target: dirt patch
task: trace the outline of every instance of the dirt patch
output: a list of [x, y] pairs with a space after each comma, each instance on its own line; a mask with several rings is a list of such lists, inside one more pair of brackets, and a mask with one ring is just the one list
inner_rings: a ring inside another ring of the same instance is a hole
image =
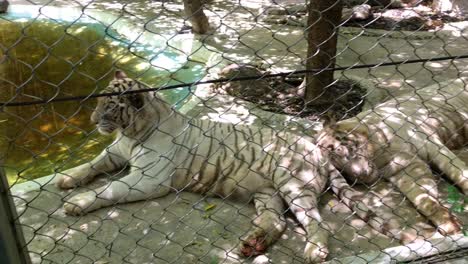
[[[220, 78], [228, 78], [235, 80], [226, 83], [218, 84], [213, 86], [216, 92], [229, 95], [254, 103], [263, 110], [278, 113], [301, 117], [315, 121], [324, 118], [338, 120], [351, 117], [361, 112], [365, 100], [366, 90], [357, 83], [349, 80], [338, 80], [333, 85], [329, 86], [321, 97], [324, 98], [329, 98], [326, 104], [314, 104], [314, 102], [307, 103], [304, 99], [304, 89], [300, 87], [304, 76], [264, 78], [270, 73], [251, 66], [245, 65], [241, 66], [235, 65], [229, 65], [222, 70], [220, 74]], [[251, 76], [260, 76], [250, 80], [241, 80], [235, 81], [236, 78], [250, 77]]]

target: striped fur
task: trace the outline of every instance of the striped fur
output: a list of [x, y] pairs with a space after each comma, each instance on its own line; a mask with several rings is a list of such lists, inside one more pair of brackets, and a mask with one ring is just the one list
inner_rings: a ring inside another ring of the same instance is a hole
[[[179, 113], [153, 93], [140, 93], [100, 98], [91, 118], [96, 124], [99, 131], [104, 134], [116, 133], [116, 140], [91, 162], [63, 172], [56, 182], [60, 188], [73, 188], [92, 179], [97, 174], [114, 171], [130, 164], [130, 174], [100, 188], [77, 195], [68, 200], [64, 206], [66, 213], [73, 215], [83, 214], [109, 205], [161, 197], [172, 191], [187, 191], [240, 200], [253, 200], [258, 215], [254, 221], [255, 226], [240, 244], [240, 252], [246, 256], [260, 254], [279, 237], [285, 227], [283, 216], [287, 205], [307, 232], [307, 242], [304, 255], [309, 262], [323, 261], [328, 254], [327, 247], [328, 233], [321, 225], [322, 220], [317, 207], [319, 196], [324, 190], [329, 179], [327, 175], [332, 171], [335, 175], [330, 182], [334, 191], [339, 192], [350, 207], [356, 207], [351, 197], [355, 194], [340, 175], [331, 165], [326, 156], [312, 143], [312, 139], [287, 132], [278, 132], [272, 129], [221, 123], [187, 117]], [[104, 92], [122, 92], [146, 87], [128, 78], [121, 72], [117, 72], [115, 78]]]
[[436, 179], [432, 175], [429, 165], [433, 165], [443, 172], [445, 176], [461, 189], [464, 194], [468, 194], [468, 166], [450, 150], [464, 147], [468, 140], [468, 91], [463, 81], [458, 80], [448, 84], [429, 87], [417, 91], [417, 93], [398, 97], [383, 103], [373, 109], [363, 112], [356, 117], [338, 122], [335, 126], [325, 129], [318, 137], [318, 144], [330, 154], [332, 163], [339, 169], [344, 170], [350, 180], [368, 183], [376, 182], [379, 175], [394, 184], [414, 205], [425, 216], [444, 234], [452, 234], [460, 231], [460, 222], [438, 200], [439, 196]]

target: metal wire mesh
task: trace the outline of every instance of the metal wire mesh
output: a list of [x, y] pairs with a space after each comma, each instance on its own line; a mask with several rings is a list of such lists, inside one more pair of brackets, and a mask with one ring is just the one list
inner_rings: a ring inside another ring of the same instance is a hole
[[[468, 7], [463, 1], [373, 1], [226, 0], [146, 1], [78, 0], [0, 1], [0, 141], [2, 178], [5, 182], [0, 201], [11, 206], [6, 225], [22, 227], [12, 242], [26, 250], [32, 263], [296, 263], [328, 261], [332, 263], [410, 263], [464, 261], [468, 244], [465, 232], [468, 180], [466, 146], [468, 111], [468, 92], [466, 86]], [[312, 80], [317, 80], [323, 91], [311, 101]], [[328, 74], [332, 81], [324, 84], [322, 77]], [[325, 31], [316, 30], [325, 24]]]

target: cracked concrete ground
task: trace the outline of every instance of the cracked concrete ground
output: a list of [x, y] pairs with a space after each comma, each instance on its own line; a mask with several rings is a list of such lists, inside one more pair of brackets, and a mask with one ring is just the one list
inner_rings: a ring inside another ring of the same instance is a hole
[[[218, 199], [206, 198], [187, 193], [173, 194], [165, 198], [102, 209], [83, 217], [66, 217], [61, 208], [62, 200], [71, 193], [58, 190], [49, 184], [37, 190], [23, 192], [17, 187], [13, 193], [33, 263], [262, 263], [303, 263], [302, 252], [304, 244], [304, 232], [292, 218], [288, 218], [288, 229], [279, 241], [264, 255], [248, 260], [237, 257], [234, 250], [239, 238], [249, 229], [254, 210], [252, 206]], [[247, 62], [265, 66], [276, 72], [303, 68], [302, 61], [307, 46], [303, 37], [303, 28], [274, 25], [253, 22], [254, 12], [266, 1], [249, 1], [249, 9], [219, 1], [214, 1], [207, 12], [216, 30], [215, 35], [198, 37], [222, 54], [224, 59], [219, 61], [218, 66], [231, 62], [243, 63]], [[341, 66], [368, 63], [380, 63], [389, 61], [465, 54], [468, 32], [458, 30], [433, 33], [391, 33], [384, 31], [343, 28], [340, 33], [337, 64]], [[354, 70], [336, 71], [336, 78], [351, 78], [361, 82], [372, 91], [376, 91], [370, 101], [376, 103], [386, 97], [458, 77], [468, 77], [466, 59]], [[331, 194], [327, 193], [321, 200], [321, 212], [333, 233], [330, 242], [330, 259], [397, 246], [397, 242], [370, 229], [364, 222], [357, 218]], [[169, 4], [157, 1], [111, 1], [107, 0], [51, 1], [35, 1], [35, 3], [61, 6], [80, 5], [85, 8], [111, 11], [131, 19], [137, 25], [162, 34], [174, 34], [183, 24], [181, 4]], [[247, 103], [227, 97], [198, 93], [202, 101], [188, 113], [193, 116], [209, 118], [231, 115], [246, 123], [261, 124], [268, 122], [281, 129], [286, 125], [302, 130], [300, 121], [293, 122], [282, 116], [272, 116]], [[365, 200], [381, 215], [400, 223], [405, 223], [422, 231], [427, 229], [428, 224], [404, 198], [387, 183], [383, 182], [369, 190], [362, 187], [367, 194]], [[447, 185], [442, 179], [439, 186], [445, 201]], [[457, 216], [468, 224], [468, 215], [464, 213]], [[32, 1], [10, 1], [14, 4], [31, 4]], [[107, 179], [101, 178], [92, 185], [102, 185]], [[81, 188], [72, 192], [81, 192], [87, 188]]]

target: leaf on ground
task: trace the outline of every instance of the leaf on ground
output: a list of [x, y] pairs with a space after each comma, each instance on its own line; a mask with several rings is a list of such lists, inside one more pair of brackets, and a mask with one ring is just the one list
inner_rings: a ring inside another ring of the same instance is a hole
[[216, 204], [207, 204], [204, 208], [205, 211], [209, 211], [215, 208], [216, 206]]
[[216, 235], [217, 235], [224, 239], [228, 239], [229, 237], [229, 233], [224, 231], [220, 231], [215, 229], [214, 231], [213, 229], [213, 234]]
[[187, 245], [188, 247], [193, 246], [201, 246], [202, 244], [202, 243], [198, 241], [194, 241], [192, 242]]

